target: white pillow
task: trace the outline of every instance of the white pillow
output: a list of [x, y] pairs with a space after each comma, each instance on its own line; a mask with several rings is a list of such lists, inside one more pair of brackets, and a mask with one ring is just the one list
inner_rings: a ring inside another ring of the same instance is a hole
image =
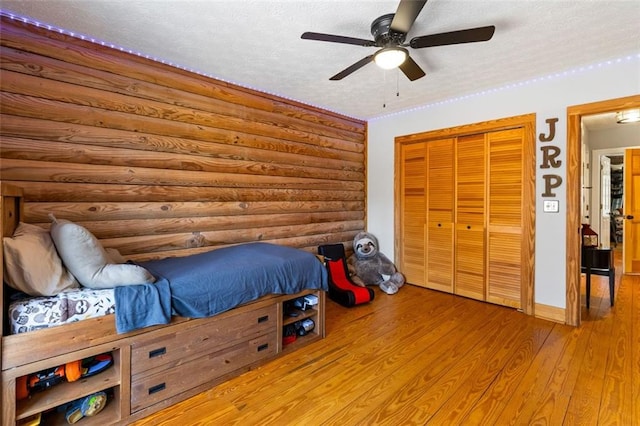
[[119, 264], [123, 264], [127, 262], [126, 260], [117, 249], [113, 248], [105, 248], [109, 261], [108, 263]]
[[97, 238], [84, 227], [69, 221], [56, 218], [50, 215], [53, 222], [50, 230], [51, 236], [61, 258], [65, 265], [69, 270], [83, 286], [96, 289], [109, 288], [119, 286], [151, 283], [155, 282], [154, 276], [141, 266], [129, 264], [112, 264], [109, 256]]
[[53, 296], [66, 289], [79, 287], [78, 283], [71, 273], [67, 271], [57, 253], [48, 231], [38, 226], [20, 222], [12, 237], [3, 238], [4, 256], [5, 280], [9, 286], [32, 296]]

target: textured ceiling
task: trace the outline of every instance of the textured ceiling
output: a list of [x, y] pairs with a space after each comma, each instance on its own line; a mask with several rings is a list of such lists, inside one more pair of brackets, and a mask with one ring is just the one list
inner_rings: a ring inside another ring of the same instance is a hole
[[[412, 82], [396, 70], [383, 71], [372, 63], [340, 81], [328, 81], [330, 77], [362, 58], [375, 52], [375, 48], [300, 39], [305, 30], [371, 39], [370, 24], [378, 16], [395, 12], [399, 1], [295, 0], [3, 0], [0, 4], [4, 14], [12, 13], [82, 35], [95, 38], [125, 49], [233, 83], [282, 96], [358, 118], [369, 119], [412, 108], [458, 98], [604, 62], [640, 55], [640, 0], [472, 0], [429, 0], [406, 38], [429, 34], [488, 25], [496, 25], [494, 38], [487, 42], [409, 50], [412, 58], [427, 72], [426, 77]], [[640, 80], [640, 74], [629, 77]]]

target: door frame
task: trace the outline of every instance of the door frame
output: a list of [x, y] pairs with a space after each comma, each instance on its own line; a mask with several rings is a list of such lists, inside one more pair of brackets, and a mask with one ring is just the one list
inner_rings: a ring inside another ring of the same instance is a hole
[[566, 268], [566, 299], [565, 322], [570, 325], [579, 326], [581, 321], [580, 272], [580, 256], [581, 202], [580, 198], [581, 180], [581, 157], [582, 135], [581, 121], [583, 116], [608, 112], [615, 112], [623, 109], [640, 108], [640, 95], [626, 97], [567, 107], [567, 153], [566, 157], [567, 165], [566, 202], [567, 206], [566, 221], [566, 253], [567, 257]]

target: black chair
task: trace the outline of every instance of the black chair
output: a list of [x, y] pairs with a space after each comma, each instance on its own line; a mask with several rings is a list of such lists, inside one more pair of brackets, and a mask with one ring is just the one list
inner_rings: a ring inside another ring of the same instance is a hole
[[610, 306], [614, 306], [615, 274], [614, 258], [612, 248], [605, 249], [594, 247], [583, 247], [581, 255], [581, 272], [586, 273], [586, 305], [588, 310], [590, 306], [591, 275], [607, 276], [609, 280]]

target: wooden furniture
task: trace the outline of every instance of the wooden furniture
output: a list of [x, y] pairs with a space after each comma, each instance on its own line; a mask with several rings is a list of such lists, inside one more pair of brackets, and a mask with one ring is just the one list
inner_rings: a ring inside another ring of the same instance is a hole
[[586, 277], [586, 305], [588, 310], [590, 306], [591, 274], [595, 275], [608, 276], [609, 282], [610, 306], [614, 306], [615, 274], [615, 268], [612, 248], [584, 247], [583, 245], [581, 257], [581, 271], [585, 273]]
[[531, 133], [525, 124], [494, 130], [478, 126], [478, 130], [463, 128], [456, 135], [457, 128], [400, 137], [396, 139], [398, 156], [400, 207], [398, 214], [399, 222], [399, 270], [405, 272], [409, 283], [532, 312], [532, 290], [533, 226], [532, 216], [534, 164], [530, 156], [532, 144]]
[[[108, 391], [114, 395], [105, 409], [96, 416], [83, 419], [83, 425], [100, 424], [126, 424], [194, 395], [278, 356], [323, 338], [324, 334], [324, 307], [325, 295], [324, 291], [309, 290], [293, 295], [270, 295], [210, 318], [192, 319], [174, 317], [169, 325], [152, 327], [116, 335], [114, 315], [110, 315], [37, 331], [14, 335], [3, 334], [1, 341], [2, 397], [2, 426], [17, 425], [23, 420], [97, 391]], [[22, 376], [108, 351], [114, 355], [114, 366], [102, 373], [73, 383], [62, 383], [24, 400], [16, 401], [16, 380]], [[3, 184], [1, 203], [2, 235], [11, 235], [21, 216], [22, 204], [20, 190]], [[286, 346], [282, 344], [283, 329], [287, 324], [307, 318], [313, 319], [315, 326], [312, 331]], [[315, 294], [318, 299], [318, 304], [291, 317], [286, 315], [283, 307], [286, 302], [308, 294]], [[54, 411], [47, 416], [45, 424], [65, 424], [63, 414]], [[7, 304], [3, 287], [2, 296], [3, 307]]]

